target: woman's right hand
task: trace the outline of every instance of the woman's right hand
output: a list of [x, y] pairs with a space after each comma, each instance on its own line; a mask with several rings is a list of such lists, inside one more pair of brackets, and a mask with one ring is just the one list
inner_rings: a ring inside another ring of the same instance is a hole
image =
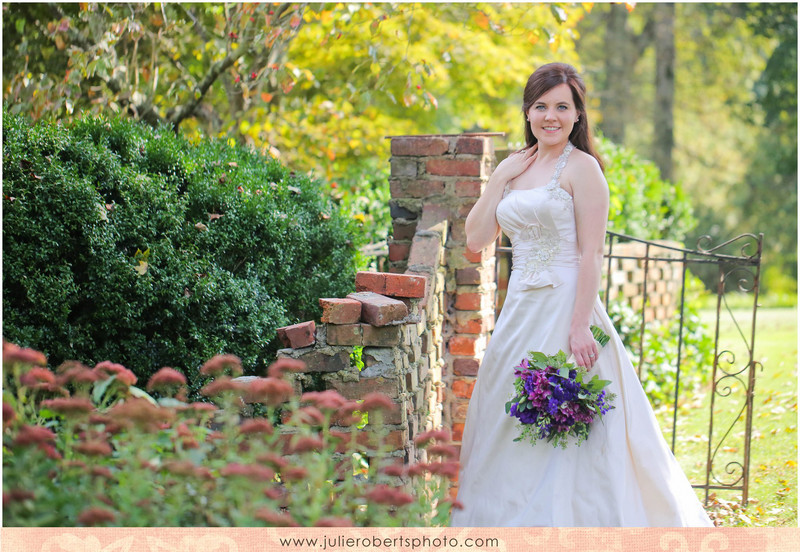
[[537, 156], [538, 144], [534, 144], [534, 146], [511, 154], [505, 159], [497, 165], [494, 172], [500, 182], [505, 186], [505, 184], [516, 178], [528, 169], [535, 160]]
[[496, 240], [501, 230], [496, 218], [496, 209], [503, 196], [503, 192], [508, 182], [522, 174], [535, 160], [537, 149], [536, 145], [532, 148], [511, 154], [496, 167], [491, 176], [484, 192], [470, 211], [465, 221], [466, 246], [471, 252], [477, 252], [487, 247]]

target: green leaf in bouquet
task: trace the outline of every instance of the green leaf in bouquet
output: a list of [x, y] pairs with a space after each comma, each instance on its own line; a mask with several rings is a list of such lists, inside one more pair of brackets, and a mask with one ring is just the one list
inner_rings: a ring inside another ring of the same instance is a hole
[[529, 351], [529, 358], [534, 361], [544, 361], [546, 362], [548, 357], [544, 353], [536, 351]]
[[570, 369], [567, 367], [563, 367], [559, 369], [558, 374], [561, 377], [565, 379], [569, 379], [569, 375]]
[[505, 410], [506, 414], [510, 414], [510, 412], [512, 405], [516, 402], [512, 399], [505, 404]]
[[538, 369], [543, 369], [547, 366], [549, 361], [549, 357], [543, 353], [539, 352], [530, 352], [529, 360], [534, 367]]

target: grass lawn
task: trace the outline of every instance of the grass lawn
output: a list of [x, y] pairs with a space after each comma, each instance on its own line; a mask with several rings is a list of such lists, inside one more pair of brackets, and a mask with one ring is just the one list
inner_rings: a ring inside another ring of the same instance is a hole
[[[749, 491], [750, 500], [746, 508], [740, 508], [741, 491], [713, 491], [710, 500], [712, 514], [722, 526], [797, 526], [797, 458], [798, 390], [797, 367], [797, 308], [761, 308], [757, 311], [755, 346], [755, 359], [762, 364], [757, 371], [754, 392]], [[728, 484], [736, 481], [743, 474], [740, 465], [743, 461], [745, 422], [743, 408], [745, 385], [734, 378], [728, 378], [730, 396], [714, 395], [714, 410], [712, 452], [718, 448], [714, 461], [714, 476], [721, 482]], [[684, 390], [679, 404], [675, 454], [693, 484], [704, 483], [708, 444], [711, 393], [708, 385], [696, 390]], [[729, 350], [733, 355], [723, 354], [722, 361], [730, 361], [725, 370], [734, 374], [747, 366], [746, 345], [732, 320], [739, 324], [741, 331], [749, 342], [750, 335], [751, 309], [734, 308], [732, 317], [724, 308], [720, 321], [720, 350]], [[672, 405], [657, 408], [656, 413], [668, 444], [672, 439]], [[715, 310], [705, 309], [700, 314], [708, 330], [714, 331]], [[706, 491], [698, 488], [698, 496], [703, 500]], [[742, 375], [746, 384], [746, 370]]]

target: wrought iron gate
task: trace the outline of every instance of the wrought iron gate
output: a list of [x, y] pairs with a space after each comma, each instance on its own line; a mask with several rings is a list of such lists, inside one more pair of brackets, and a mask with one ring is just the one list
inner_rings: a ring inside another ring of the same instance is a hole
[[[706, 505], [713, 490], [741, 491], [742, 503], [747, 505], [749, 489], [750, 450], [753, 418], [753, 402], [756, 371], [760, 364], [754, 357], [755, 328], [760, 274], [763, 234], [743, 234], [713, 247], [711, 236], [702, 236], [693, 250], [661, 242], [644, 240], [608, 231], [606, 238], [606, 282], [603, 295], [607, 310], [615, 278], [612, 269], [616, 259], [635, 263], [643, 272], [643, 281], [639, 283], [641, 294], [636, 304], [641, 324], [638, 345], [638, 371], [640, 379], [647, 368], [645, 345], [645, 336], [654, 306], [650, 300], [658, 288], [657, 282], [649, 278], [654, 266], [662, 265], [677, 266], [680, 272], [676, 300], [672, 306], [679, 321], [676, 361], [674, 366], [675, 388], [671, 401], [672, 422], [666, 433], [671, 434], [671, 449], [681, 463], [695, 488], [704, 490]], [[704, 266], [715, 271], [716, 287], [716, 311], [713, 323], [714, 343], [713, 363], [708, 367], [710, 378], [707, 395], [708, 435], [688, 436], [682, 450], [675, 445], [679, 432], [679, 399], [687, 399], [681, 396], [681, 369], [684, 364], [684, 319], [686, 302], [687, 274], [689, 266]], [[511, 248], [499, 241], [497, 249], [497, 282], [501, 282], [501, 276], [510, 274]], [[742, 328], [727, 298], [733, 293], [746, 294], [737, 298], [740, 305], [746, 299], [749, 311], [749, 327]], [[741, 338], [741, 343], [722, 343], [720, 339], [720, 320], [727, 316]], [[698, 444], [704, 448], [705, 463], [699, 467], [687, 466], [688, 453], [686, 449], [692, 447], [692, 457], [698, 457]], [[624, 249], [623, 244], [639, 244], [640, 251], [632, 254]], [[497, 309], [502, 308], [504, 292], [498, 285]]]

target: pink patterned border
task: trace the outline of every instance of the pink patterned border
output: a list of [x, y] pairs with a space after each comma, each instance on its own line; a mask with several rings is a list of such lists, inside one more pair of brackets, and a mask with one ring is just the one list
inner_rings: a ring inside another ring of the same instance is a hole
[[128, 528], [111, 529], [73, 528], [46, 528], [42, 529], [2, 528], [2, 550], [13, 552], [296, 552], [320, 551], [329, 552], [393, 551], [438, 552], [464, 549], [484, 552], [535, 551], [551, 552], [574, 551], [586, 552], [621, 551], [711, 552], [715, 551], [770, 552], [797, 552], [800, 541], [800, 529], [792, 528], [651, 529], [485, 528], [436, 528], [432, 529], [394, 528], [353, 529], [349, 528], [303, 529]]

